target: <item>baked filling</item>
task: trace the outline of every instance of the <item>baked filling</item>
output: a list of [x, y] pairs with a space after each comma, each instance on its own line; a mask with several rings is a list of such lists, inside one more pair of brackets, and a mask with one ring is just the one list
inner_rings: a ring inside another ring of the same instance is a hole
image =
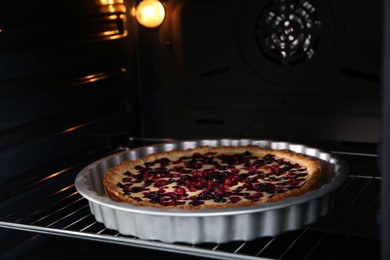
[[317, 160], [305, 155], [294, 153], [290, 151], [265, 149], [255, 146], [225, 147], [211, 147], [204, 146], [193, 149], [183, 150], [177, 150], [150, 155], [133, 161], [125, 161], [109, 170], [104, 177], [104, 187], [109, 198], [116, 201], [128, 202], [134, 205], [167, 208], [197, 209], [206, 208], [225, 208], [239, 206], [246, 206], [277, 201], [290, 197], [301, 195], [320, 186], [320, 164]]

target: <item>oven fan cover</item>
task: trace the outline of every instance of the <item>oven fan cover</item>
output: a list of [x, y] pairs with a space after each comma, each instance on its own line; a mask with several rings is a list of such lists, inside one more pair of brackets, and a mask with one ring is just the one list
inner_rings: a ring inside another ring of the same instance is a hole
[[[143, 239], [167, 242], [181, 242], [193, 244], [209, 242], [220, 243], [238, 240], [246, 241], [265, 236], [274, 236], [282, 232], [299, 229], [304, 225], [315, 222], [318, 218], [327, 214], [334, 203], [334, 193], [344, 182], [348, 175], [348, 168], [342, 160], [328, 153], [302, 145], [264, 140], [240, 139], [212, 139], [210, 140], [198, 140], [167, 143], [133, 149], [117, 153], [97, 161], [84, 168], [76, 177], [75, 184], [77, 191], [88, 200], [90, 208], [97, 221], [102, 223], [109, 229], [117, 230], [120, 234], [134, 236]], [[103, 185], [103, 176], [108, 169], [126, 160], [133, 160], [148, 154], [180, 149], [194, 148], [202, 145], [217, 146], [235, 146], [254, 145], [274, 149], [286, 149], [319, 158], [330, 181], [317, 190], [309, 192], [302, 196], [287, 199], [279, 202], [269, 203], [253, 206], [224, 209], [207, 209], [197, 210], [165, 209], [135, 206], [126, 203], [113, 201], [106, 197]]]
[[261, 77], [270, 82], [283, 85], [297, 84], [308, 80], [320, 72], [329, 60], [334, 50], [337, 32], [337, 24], [334, 9], [327, 1], [311, 0], [269, 0], [267, 1], [252, 1], [243, 7], [239, 17], [238, 28], [238, 44], [243, 58], [251, 69]]

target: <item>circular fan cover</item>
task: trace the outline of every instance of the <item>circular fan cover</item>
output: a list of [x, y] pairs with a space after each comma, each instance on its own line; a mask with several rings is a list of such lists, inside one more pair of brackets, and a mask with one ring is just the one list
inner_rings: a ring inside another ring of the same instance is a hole
[[274, 1], [270, 1], [261, 12], [257, 19], [256, 26], [256, 36], [259, 47], [266, 57], [277, 63], [287, 65], [294, 65], [302, 63], [311, 58], [315, 55], [318, 47], [318, 43], [321, 35], [322, 23], [317, 14], [316, 8], [309, 1], [285, 0], [278, 0]]
[[334, 62], [338, 62], [335, 53], [342, 35], [342, 21], [338, 21], [338, 7], [328, 1], [316, 0], [269, 0], [263, 1], [253, 0], [245, 3], [239, 13], [237, 38], [239, 50], [244, 61], [252, 71], [266, 81], [282, 86], [299, 86], [322, 75], [328, 66], [332, 66]]

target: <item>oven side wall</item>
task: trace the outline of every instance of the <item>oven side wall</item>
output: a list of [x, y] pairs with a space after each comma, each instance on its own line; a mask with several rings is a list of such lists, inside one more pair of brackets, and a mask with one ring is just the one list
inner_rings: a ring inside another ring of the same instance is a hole
[[135, 47], [135, 28], [127, 7], [122, 1], [112, 1], [110, 5], [102, 1], [63, 1], [54, 4], [51, 0], [35, 2], [27, 1], [17, 2], [9, 1], [1, 4], [0, 13], [0, 161], [1, 168], [0, 197], [5, 196], [17, 187], [40, 178], [38, 170], [55, 161], [78, 154], [87, 153], [95, 147], [107, 144], [106, 149], [111, 149], [111, 140], [123, 141], [124, 136], [135, 134], [140, 131], [140, 124]]
[[[21, 199], [27, 205], [42, 195], [33, 188], [39, 186], [48, 191], [58, 189], [59, 182], [74, 178], [74, 173], [69, 170], [70, 165], [79, 165], [104, 154], [123, 144], [129, 136], [139, 136], [141, 132], [141, 116], [137, 75], [136, 36], [136, 27], [129, 11], [131, 1], [125, 2], [120, 0], [106, 1], [85, 0], [81, 1], [44, 1], [2, 1], [0, 6], [0, 210], [2, 217], [11, 209], [17, 209]], [[38, 240], [37, 236], [25, 235], [9, 230], [1, 229], [0, 240], [2, 255], [9, 250], [20, 253], [20, 242], [26, 239], [30, 243]]]

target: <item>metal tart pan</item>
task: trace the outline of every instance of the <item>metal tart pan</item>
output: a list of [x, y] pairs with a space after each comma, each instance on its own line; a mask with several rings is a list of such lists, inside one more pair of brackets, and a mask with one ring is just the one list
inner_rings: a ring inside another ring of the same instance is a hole
[[[326, 215], [334, 204], [336, 190], [342, 186], [348, 176], [349, 170], [344, 161], [328, 152], [298, 144], [265, 140], [243, 139], [210, 139], [208, 140], [199, 140], [181, 141], [137, 148], [117, 153], [101, 159], [85, 167], [77, 176], [75, 180], [75, 186], [78, 192], [89, 201], [89, 207], [96, 220], [104, 224], [106, 228], [115, 230], [124, 235], [135, 236], [141, 239], [168, 242], [181, 242], [193, 244], [209, 242], [220, 243], [239, 240], [246, 241], [265, 236], [274, 236], [280, 233], [298, 229], [308, 224], [314, 223], [322, 216]], [[126, 160], [133, 160], [149, 154], [178, 149], [194, 148], [202, 145], [217, 146], [236, 146], [255, 145], [266, 148], [277, 149], [285, 149], [318, 158], [321, 162], [324, 170], [325, 183], [318, 189], [307, 193], [301, 196], [289, 198], [282, 201], [251, 206], [220, 209], [187, 210], [177, 209], [164, 209], [131, 205], [127, 203], [113, 201], [106, 196], [103, 185], [103, 176], [108, 169]]]

